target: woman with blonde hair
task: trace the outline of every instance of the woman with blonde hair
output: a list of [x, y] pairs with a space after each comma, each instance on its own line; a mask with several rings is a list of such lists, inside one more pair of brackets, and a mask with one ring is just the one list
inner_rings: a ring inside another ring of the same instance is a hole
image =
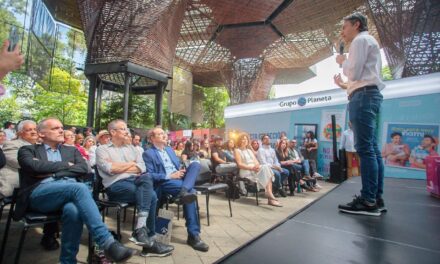
[[93, 148], [95, 145], [96, 144], [95, 139], [93, 136], [87, 136], [84, 140], [82, 147], [83, 147], [86, 153], [89, 157], [89, 161], [91, 166], [94, 166], [96, 163], [96, 158], [95, 149]]
[[246, 178], [252, 181], [257, 183], [258, 187], [265, 188], [265, 193], [268, 199], [268, 204], [273, 206], [280, 207], [282, 206], [280, 202], [274, 197], [272, 190], [272, 182], [274, 179], [274, 175], [271, 169], [268, 165], [260, 165], [253, 152], [249, 147], [249, 143], [250, 141], [248, 135], [242, 133], [237, 140], [237, 147], [234, 152], [234, 154], [237, 166], [239, 169], [239, 176], [242, 178]]

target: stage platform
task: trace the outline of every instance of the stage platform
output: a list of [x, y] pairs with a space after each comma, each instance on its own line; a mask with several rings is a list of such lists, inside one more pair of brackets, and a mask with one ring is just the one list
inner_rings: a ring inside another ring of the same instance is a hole
[[338, 204], [350, 201], [353, 194], [358, 194], [361, 186], [361, 177], [356, 177], [351, 180], [345, 182], [301, 211], [291, 216], [263, 234], [217, 261], [216, 263], [232, 263], [275, 264], [286, 263], [339, 264], [343, 263], [358, 264], [364, 263], [429, 264], [440, 264], [440, 199], [432, 197], [427, 193], [424, 180], [393, 179], [389, 178], [385, 179], [385, 193], [384, 197], [388, 212], [384, 213], [379, 217], [354, 215], [340, 213], [337, 208]]

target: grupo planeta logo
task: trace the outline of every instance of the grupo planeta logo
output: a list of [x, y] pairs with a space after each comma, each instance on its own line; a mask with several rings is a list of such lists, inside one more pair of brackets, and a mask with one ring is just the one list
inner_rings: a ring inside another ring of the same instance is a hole
[[305, 97], [300, 97], [298, 100], [298, 104], [299, 106], [303, 106], [306, 105], [307, 101]]

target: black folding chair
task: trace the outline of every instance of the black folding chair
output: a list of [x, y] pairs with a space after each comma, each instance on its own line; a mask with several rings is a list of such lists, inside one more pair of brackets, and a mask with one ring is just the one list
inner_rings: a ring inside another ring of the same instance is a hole
[[[61, 220], [61, 213], [59, 212], [50, 214], [46, 214], [34, 212], [27, 212], [20, 220], [23, 224], [23, 228], [20, 236], [19, 243], [15, 257], [14, 263], [18, 264], [19, 262], [21, 252], [25, 237], [29, 228], [46, 225], [45, 224], [57, 222]], [[0, 263], [2, 262], [8, 238], [10, 228], [18, 195], [19, 188], [15, 188], [11, 200], [10, 207], [1, 247], [0, 256]]]
[[105, 215], [108, 208], [116, 208], [117, 220], [117, 229], [116, 234], [119, 241], [121, 240], [121, 211], [124, 210], [124, 221], [125, 219], [125, 210], [130, 207], [133, 207], [132, 230], [134, 230], [135, 221], [136, 213], [136, 205], [133, 203], [119, 202], [115, 201], [111, 201], [107, 198], [107, 194], [105, 192], [101, 177], [99, 174], [97, 169], [95, 169], [95, 173], [96, 177], [93, 183], [93, 196], [96, 202], [102, 213], [102, 221], [105, 222]]
[[209, 166], [209, 170], [207, 172], [199, 174], [196, 180], [196, 183], [194, 187], [195, 190], [206, 196], [206, 202], [207, 218], [208, 226], [210, 225], [209, 208], [209, 202], [210, 194], [219, 191], [225, 191], [227, 195], [230, 213], [230, 217], [232, 217], [231, 196], [229, 192], [230, 189], [228, 184], [226, 184], [224, 179], [222, 175], [219, 175], [212, 172], [212, 168], [213, 167]]

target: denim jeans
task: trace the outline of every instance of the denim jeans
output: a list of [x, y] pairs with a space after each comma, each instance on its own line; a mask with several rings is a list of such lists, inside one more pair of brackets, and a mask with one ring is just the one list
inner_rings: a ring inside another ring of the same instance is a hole
[[291, 165], [297, 170], [300, 171], [305, 175], [303, 176], [310, 176], [310, 169], [309, 160], [305, 159], [300, 163], [295, 163]]
[[32, 191], [30, 198], [30, 209], [38, 212], [47, 213], [62, 211], [62, 225], [61, 248], [60, 261], [62, 264], [69, 263], [77, 263], [76, 258], [79, 248], [80, 241], [83, 229], [83, 223], [85, 223], [89, 231], [100, 248], [104, 248], [109, 242], [114, 240], [112, 236], [109, 232], [106, 226], [102, 221], [98, 208], [88, 188], [85, 184], [75, 182], [68, 180], [61, 179], [59, 180], [42, 183]]
[[272, 168], [272, 170], [274, 174], [275, 179], [274, 184], [275, 189], [280, 189], [282, 188], [282, 184], [287, 177], [288, 177], [290, 173], [289, 170], [285, 169], [286, 168], [281, 168], [281, 172], [277, 170]]
[[383, 193], [383, 189], [384, 167], [380, 151], [378, 147], [377, 138], [377, 124], [380, 108], [383, 98], [379, 90], [376, 89], [357, 91], [350, 100], [348, 105], [349, 115], [349, 119], [352, 124], [352, 128], [354, 133], [354, 139], [355, 147], [359, 155], [360, 159], [362, 184], [361, 197], [367, 201], [374, 203], [376, 199], [381, 197]]
[[[181, 179], [172, 179], [161, 182], [156, 189], [157, 196], [161, 197], [164, 195], [169, 194], [174, 197], [178, 195], [184, 186], [189, 192], [194, 192], [193, 188], [198, 174], [200, 171], [200, 164], [196, 162], [192, 162], [186, 170], [186, 173], [183, 180]], [[186, 219], [186, 223], [187, 231], [188, 235], [195, 236], [200, 235], [200, 226], [198, 222], [198, 219], [196, 206], [196, 202], [191, 202], [193, 203], [183, 205], [184, 214]]]
[[109, 197], [109, 200], [113, 201], [131, 203], [135, 203], [137, 207], [138, 211], [138, 216], [142, 216], [143, 214], [148, 212], [147, 224], [148, 232], [149, 237], [155, 235], [155, 222], [157, 203], [158, 200], [153, 188], [153, 181], [151, 177], [147, 174], [143, 174], [139, 176], [132, 176], [128, 178], [120, 180], [114, 183], [107, 188], [106, 187], [106, 192]]

